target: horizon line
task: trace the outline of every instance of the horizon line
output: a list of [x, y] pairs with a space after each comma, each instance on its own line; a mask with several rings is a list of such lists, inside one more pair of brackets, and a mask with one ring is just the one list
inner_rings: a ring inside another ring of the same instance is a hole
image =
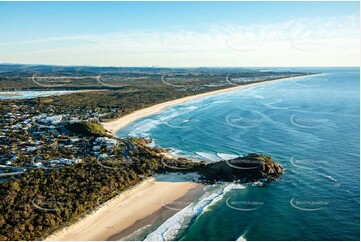
[[360, 65], [354, 66], [159, 66], [155, 65], [149, 66], [119, 66], [105, 65], [103, 66], [99, 65], [75, 64], [48, 64], [30, 63], [32, 64], [26, 63], [0, 63], [0, 65], [19, 65], [40, 66], [50, 66], [71, 67], [90, 67], [107, 68], [105, 67], [112, 68], [152, 68], [156, 69], [167, 68], [217, 68], [361, 68], [361, 66]]

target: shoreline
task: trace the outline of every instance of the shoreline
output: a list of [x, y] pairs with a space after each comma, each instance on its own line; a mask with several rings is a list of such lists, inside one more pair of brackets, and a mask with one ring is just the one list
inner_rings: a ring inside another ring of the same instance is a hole
[[[155, 224], [162, 224], [168, 219], [191, 203], [203, 193], [204, 189], [204, 185], [199, 185], [192, 189], [181, 197], [172, 202], [171, 207], [169, 203], [165, 205], [154, 213], [139, 220], [131, 226], [113, 235], [106, 240], [109, 241], [120, 241], [124, 240], [129, 241], [139, 240], [139, 231], [149, 227], [154, 227]], [[146, 234], [144, 232], [140, 235], [144, 238]], [[137, 238], [131, 238], [135, 236]]]
[[117, 119], [110, 121], [101, 123], [105, 130], [109, 132], [115, 136], [118, 131], [128, 125], [137, 120], [160, 112], [167, 108], [177, 105], [182, 104], [190, 100], [202, 97], [205, 97], [222, 93], [224, 93], [248, 87], [256, 86], [267, 83], [272, 82], [280, 81], [284, 81], [292, 79], [302, 78], [308, 76], [319, 75], [323, 73], [317, 73], [315, 74], [307, 74], [299, 76], [274, 79], [265, 81], [236, 86], [207, 92], [188, 96], [181, 98], [156, 104], [146, 108], [140, 109], [131, 113], [125, 115]]
[[[61, 228], [44, 239], [48, 241], [89, 240], [119, 240], [131, 235], [135, 232], [153, 223], [157, 218], [164, 221], [186, 206], [182, 199], [194, 200], [201, 189], [203, 185], [188, 180], [184, 181], [157, 181], [156, 178], [149, 178], [105, 202], [86, 215], [67, 227]], [[281, 78], [243, 85], [226, 88], [189, 96], [161, 103], [145, 108], [139, 110], [112, 121], [101, 123], [105, 129], [115, 135], [118, 130], [139, 119], [160, 112], [164, 109], [172, 106], [181, 104], [196, 98], [209, 96], [258, 85], [275, 81], [282, 81], [300, 78], [311, 75], [320, 75], [318, 74], [307, 74], [301, 76]], [[169, 211], [167, 204], [172, 204], [183, 203], [184, 206], [178, 206], [179, 210]], [[142, 199], [143, 196], [148, 199]]]
[[183, 199], [194, 200], [199, 190], [203, 190], [203, 185], [187, 180], [176, 181], [168, 180], [157, 181], [157, 178], [149, 178], [114, 197], [102, 204], [85, 216], [67, 227], [61, 228], [44, 239], [46, 241], [66, 241], [95, 240], [99, 241], [114, 240], [130, 235], [134, 232], [151, 223], [161, 215], [167, 219], [173, 215], [176, 211], [167, 211], [166, 205], [174, 203]]

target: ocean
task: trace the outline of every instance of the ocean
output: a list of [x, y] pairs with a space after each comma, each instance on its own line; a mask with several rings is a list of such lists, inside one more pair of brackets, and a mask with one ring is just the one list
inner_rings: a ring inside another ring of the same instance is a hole
[[[117, 132], [118, 136], [148, 137], [153, 139], [157, 145], [166, 148], [172, 148], [174, 154], [200, 160], [212, 162], [250, 153], [261, 153], [271, 156], [286, 169], [282, 178], [263, 187], [252, 184], [224, 184], [207, 187], [206, 193], [199, 199], [160, 225], [147, 230], [147, 234], [138, 239], [180, 240], [360, 240], [360, 234], [360, 105], [360, 72], [358, 68], [293, 68], [288, 70], [318, 72], [322, 74], [289, 80], [276, 81], [206, 97], [194, 99], [183, 104], [168, 108], [157, 114], [138, 120]], [[274, 70], [287, 70], [287, 68], [274, 68]]]

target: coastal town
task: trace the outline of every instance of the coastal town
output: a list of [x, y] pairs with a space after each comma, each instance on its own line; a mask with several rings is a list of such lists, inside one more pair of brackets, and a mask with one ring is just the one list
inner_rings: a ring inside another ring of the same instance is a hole
[[[40, 92], [47, 90], [59, 90], [58, 84], [65, 90], [74, 90], [62, 95], [55, 95], [26, 98], [15, 92], [3, 94], [0, 105], [0, 182], [22, 174], [27, 171], [34, 169], [55, 169], [83, 162], [85, 158], [91, 158], [99, 160], [108, 160], [115, 159], [121, 162], [130, 160], [128, 153], [136, 150], [135, 146], [127, 139], [120, 139], [102, 129], [100, 123], [115, 119], [153, 104], [187, 96], [205, 93], [241, 85], [279, 79], [307, 75], [311, 73], [291, 72], [275, 72], [270, 70], [224, 69], [201, 69], [197, 70], [163, 69], [166, 74], [160, 75], [156, 69], [148, 68], [108, 68], [84, 67], [80, 68], [74, 67], [61, 68], [56, 72], [52, 66], [0, 65], [2, 71], [1, 75], [0, 90], [25, 90], [30, 89]], [[52, 88], [48, 85], [42, 86], [37, 83], [32, 82], [28, 75], [40, 70], [44, 75], [66, 77], [66, 79], [55, 78]], [[87, 79], [72, 78], [73, 75], [96, 76], [104, 70], [103, 76], [107, 76], [104, 80], [97, 82], [93, 78]], [[97, 126], [99, 133], [89, 135], [78, 131], [85, 126]], [[129, 78], [128, 82], [120, 81], [118, 77]], [[110, 86], [103, 84], [105, 79]], [[138, 83], [137, 78], [145, 80]], [[123, 85], [113, 85], [119, 82]], [[118, 73], [121, 69], [125, 73]]]
[[24, 104], [1, 105], [0, 142], [0, 181], [5, 181], [7, 178], [19, 175], [29, 170], [38, 168], [47, 169], [58, 169], [65, 166], [81, 163], [85, 157], [93, 157], [99, 160], [108, 159], [114, 159], [125, 160], [128, 146], [133, 150], [131, 142], [117, 138], [111, 137], [105, 133], [101, 136], [96, 137], [83, 135], [68, 129], [73, 125], [83, 123], [99, 123], [99, 117], [104, 116], [96, 112], [85, 112], [80, 115], [76, 115], [73, 113], [55, 114], [49, 106], [49, 113], [41, 113], [32, 106]]
[[[0, 182], [15, 178], [31, 170], [38, 169], [49, 170], [59, 169], [81, 163], [85, 160], [96, 159], [100, 165], [107, 162], [120, 164], [131, 161], [129, 154], [133, 154], [138, 148], [128, 139], [122, 139], [115, 137], [111, 127], [107, 133], [100, 123], [119, 117], [155, 102], [168, 100], [168, 96], [183, 97], [187, 94], [197, 94], [221, 88], [243, 85], [277, 79], [307, 75], [311, 73], [285, 72], [274, 72], [267, 70], [251, 71], [230, 73], [224, 79], [214, 78], [206, 82], [188, 83], [185, 72], [166, 78], [164, 74], [159, 82], [161, 86], [152, 84], [142, 85], [139, 92], [139, 84], [134, 84], [134, 90], [130, 92], [124, 88], [112, 90], [105, 89], [82, 92], [72, 92], [62, 95], [45, 96], [27, 99], [3, 99], [0, 103]], [[178, 87], [170, 83], [177, 83], [177, 81], [184, 84]], [[21, 83], [30, 83], [24, 76]], [[77, 86], [80, 79], [74, 79], [73, 81]], [[92, 72], [94, 68], [88, 68], [86, 72]], [[227, 72], [217, 69], [222, 75]], [[153, 78], [153, 74], [149, 73], [148, 77]], [[163, 92], [163, 98], [158, 92]], [[91, 132], [84, 130], [91, 128]], [[88, 85], [92, 85], [90, 79]], [[109, 88], [107, 85], [102, 88]]]
[[0, 1], [0, 242], [5, 241], [360, 241], [360, 1], [153, 1], [10, 1]]
[[[237, 71], [235, 75], [225, 75], [226, 71], [215, 69], [216, 74], [211, 75], [207, 72], [189, 75], [185, 72], [169, 78], [155, 80], [154, 74], [144, 73], [153, 81], [127, 82], [120, 87], [102, 86], [101, 90], [96, 90], [90, 80], [86, 85], [81, 79], [71, 79], [72, 91], [61, 95], [40, 95], [36, 97], [17, 96], [5, 94], [0, 102], [0, 194], [4, 199], [0, 204], [0, 213], [5, 214], [0, 219], [0, 240], [16, 240], [43, 239], [66, 224], [71, 223], [98, 208], [102, 204], [114, 198], [119, 194], [162, 174], [175, 174], [188, 176], [189, 187], [204, 186], [210, 184], [257, 182], [261, 184], [276, 180], [283, 172], [283, 168], [268, 156], [260, 154], [250, 154], [231, 160], [223, 160], [216, 163], [190, 160], [184, 157], [176, 157], [169, 154], [167, 149], [152, 145], [151, 140], [131, 137], [122, 138], [116, 137], [116, 131], [135, 120], [154, 113], [172, 105], [176, 105], [196, 97], [202, 97], [272, 80], [309, 75], [311, 73], [293, 72], [283, 72]], [[3, 85], [28, 86], [30, 81], [23, 77], [18, 80], [7, 77]], [[37, 86], [31, 92], [53, 91], [54, 89]], [[28, 221], [37, 227], [23, 227]], [[178, 193], [167, 193], [174, 200]], [[243, 169], [251, 165], [257, 168], [253, 170]], [[25, 206], [28, 212], [17, 214]], [[79, 85], [85, 85], [85, 91], [79, 90]], [[195, 82], [191, 81], [195, 75], [200, 79]], [[181, 88], [171, 84], [181, 84]], [[157, 203], [157, 195], [152, 198]], [[238, 165], [241, 169], [232, 169]]]

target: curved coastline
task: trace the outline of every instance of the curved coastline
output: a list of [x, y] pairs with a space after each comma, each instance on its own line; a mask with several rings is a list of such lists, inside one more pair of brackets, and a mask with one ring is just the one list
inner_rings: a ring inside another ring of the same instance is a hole
[[[132, 189], [111, 199], [80, 220], [69, 226], [61, 229], [46, 238], [47, 241], [82, 240], [118, 240], [123, 237], [128, 235], [145, 225], [149, 220], [153, 220], [154, 216], [158, 216], [160, 212], [164, 207], [160, 202], [167, 196], [166, 200], [171, 203], [180, 199], [193, 191], [197, 190], [203, 186], [197, 183], [188, 181], [178, 182], [157, 182], [152, 178], [137, 185]], [[184, 103], [193, 99], [224, 93], [248, 87], [264, 84], [271, 82], [291, 80], [304, 77], [318, 74], [307, 74], [300, 76], [275, 79], [217, 90], [189, 96], [158, 104], [145, 108], [141, 109], [112, 121], [102, 123], [103, 127], [113, 135], [120, 129], [139, 119], [161, 112], [163, 109]], [[152, 198], [145, 201], [138, 197], [145, 197]], [[126, 215], [122, 215], [124, 210], [127, 210]], [[169, 213], [167, 217], [172, 216]]]
[[[65, 241], [94, 240], [99, 241], [114, 240], [118, 240], [122, 237], [132, 234], [135, 231], [149, 223], [151, 224], [155, 214], [159, 216], [159, 211], [164, 210], [163, 200], [168, 204], [177, 203], [179, 200], [184, 203], [183, 199], [187, 194], [192, 193], [189, 199], [193, 199], [197, 196], [200, 190], [203, 191], [203, 185], [191, 181], [183, 180], [175, 182], [169, 181], [159, 181], [155, 178], [148, 178], [142, 182], [112, 198], [92, 211], [90, 213], [67, 227], [61, 228], [44, 239], [46, 241]], [[168, 217], [173, 215], [166, 210]]]
[[142, 118], [158, 113], [167, 108], [177, 105], [182, 104], [190, 100], [202, 97], [205, 97], [222, 93], [224, 93], [248, 87], [256, 86], [272, 82], [291, 80], [308, 76], [322, 75], [318, 73], [316, 74], [306, 74], [301, 76], [281, 78], [263, 81], [261, 82], [253, 83], [231, 87], [212, 91], [194, 95], [188, 96], [181, 98], [161, 103], [153, 105], [149, 107], [141, 109], [125, 115], [117, 119], [110, 121], [101, 123], [105, 130], [109, 131], [113, 136], [121, 129], [135, 121]]

